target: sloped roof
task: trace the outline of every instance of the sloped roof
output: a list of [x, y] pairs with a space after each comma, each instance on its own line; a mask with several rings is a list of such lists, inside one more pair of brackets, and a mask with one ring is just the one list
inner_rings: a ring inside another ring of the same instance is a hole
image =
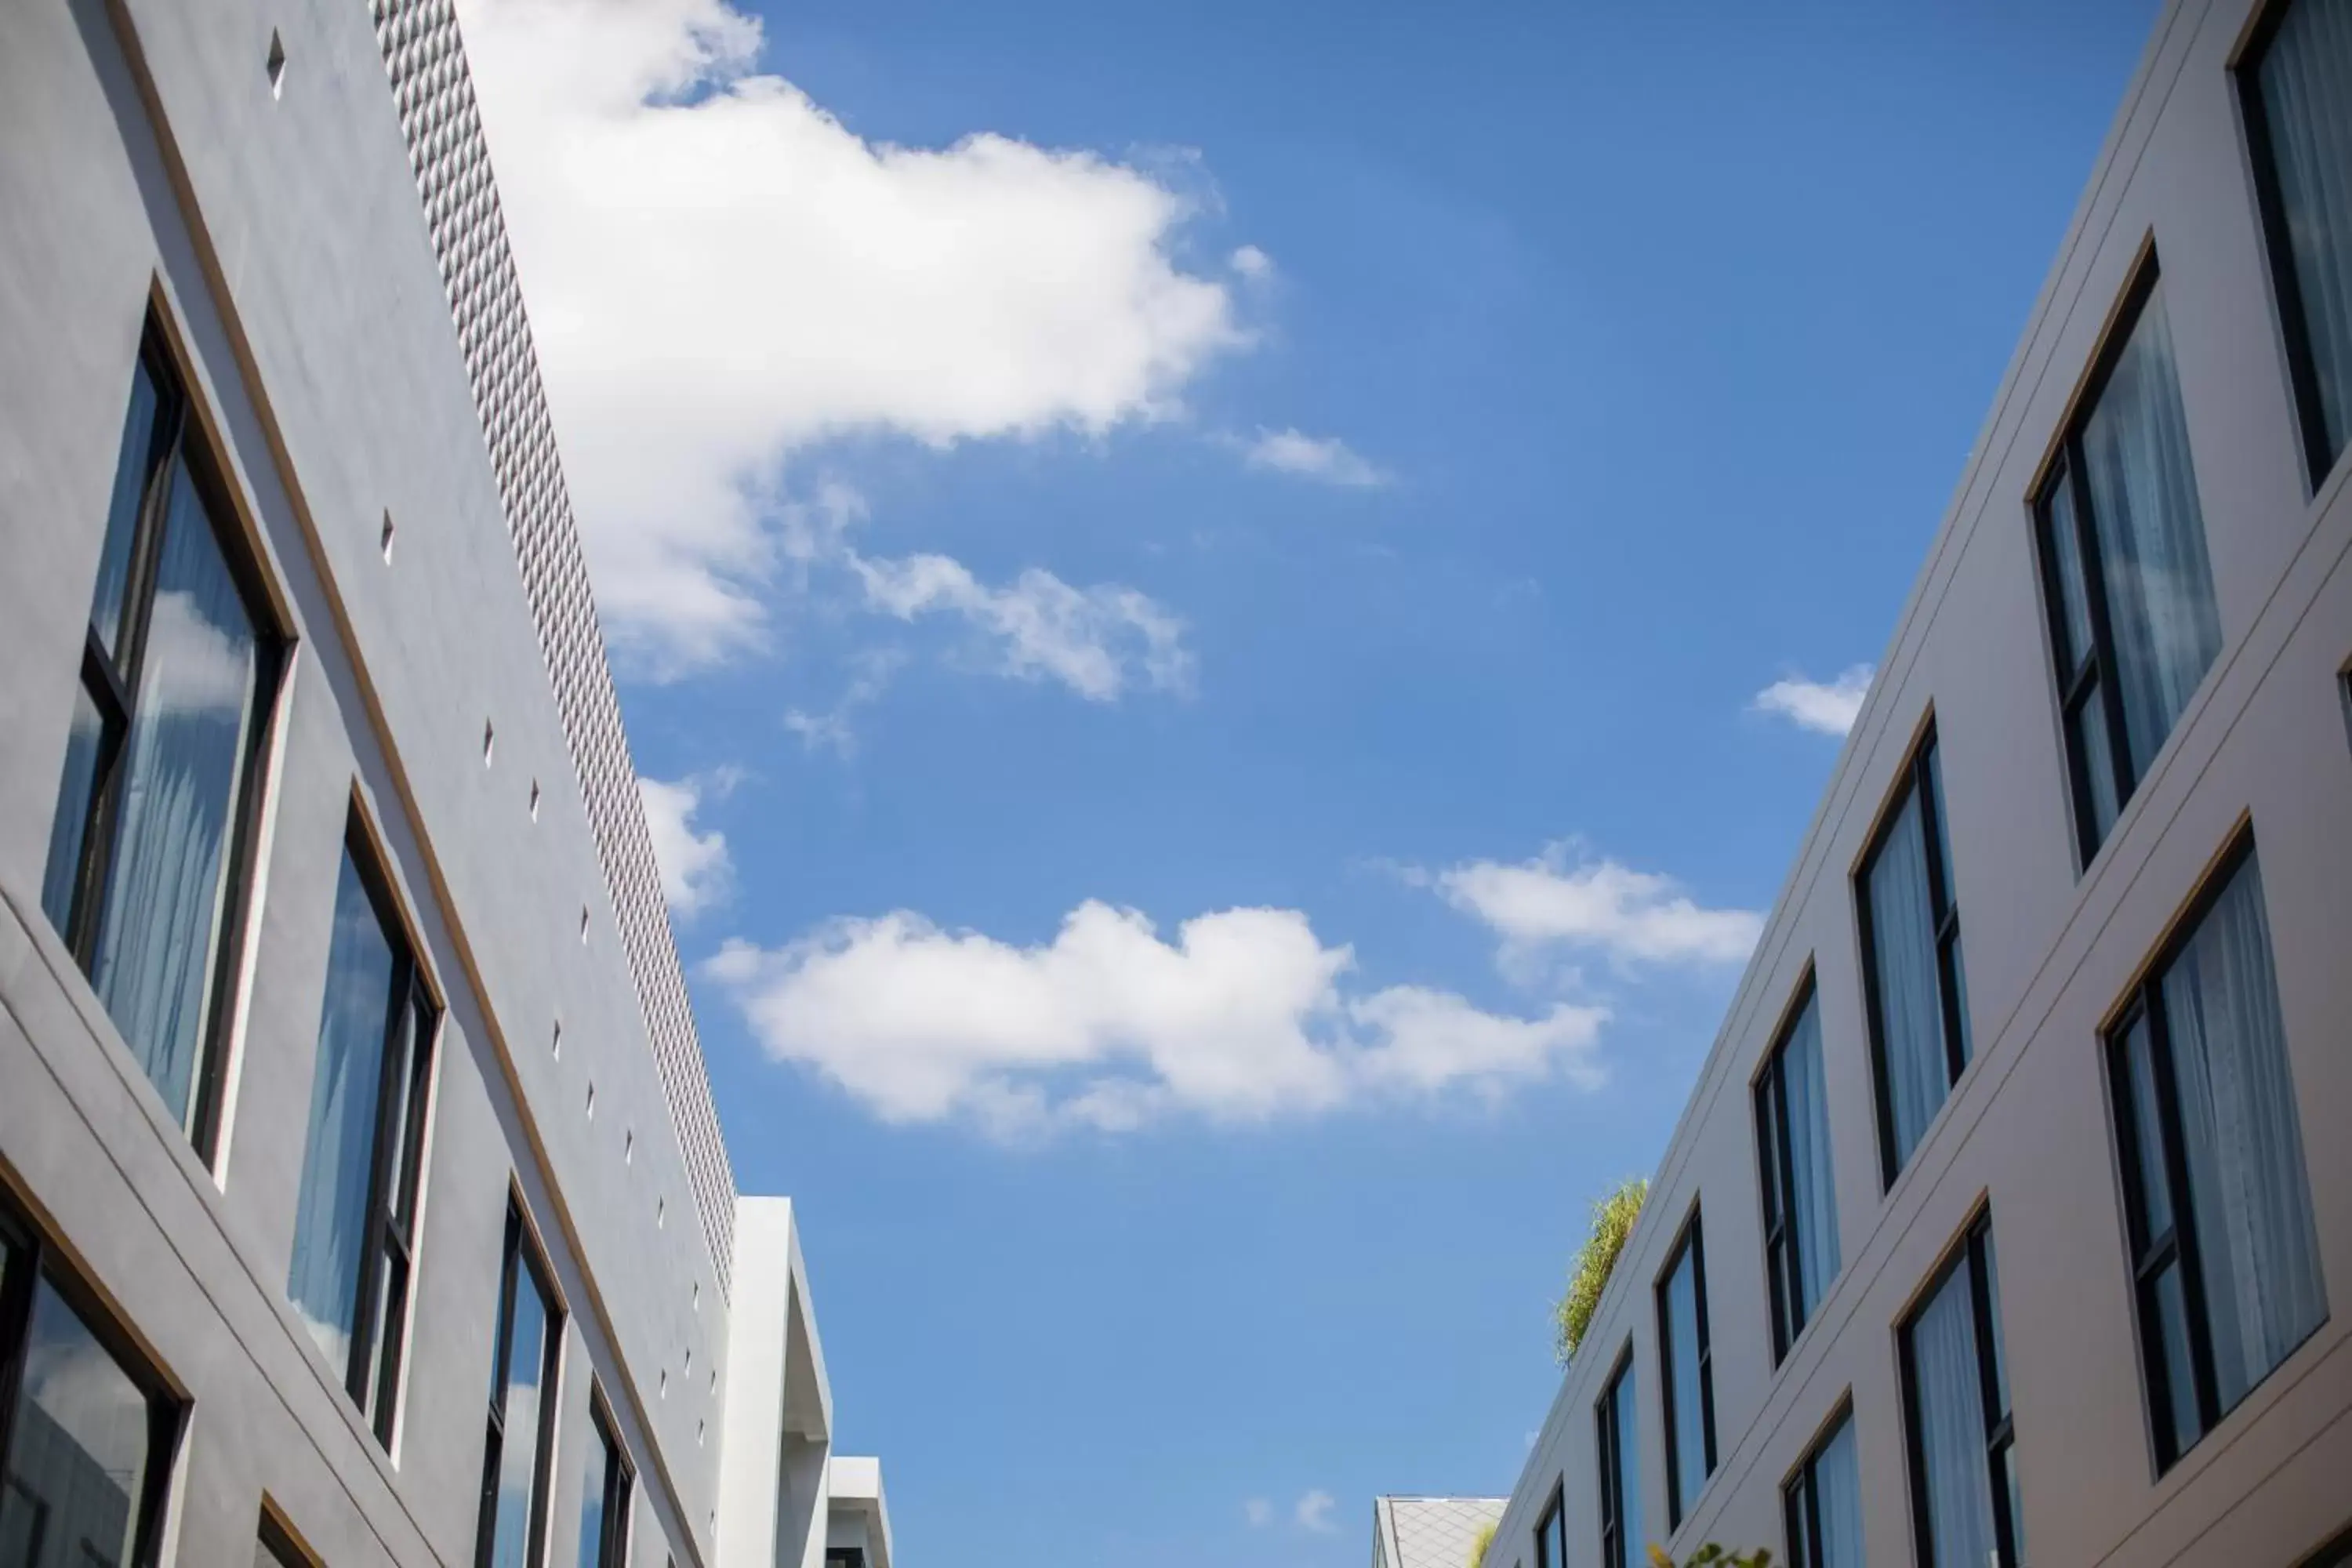
[[1385, 1559], [1385, 1568], [1466, 1568], [1475, 1539], [1484, 1529], [1499, 1521], [1508, 1500], [1500, 1498], [1450, 1498], [1384, 1497], [1375, 1499], [1376, 1528], [1381, 1537], [1375, 1555]]

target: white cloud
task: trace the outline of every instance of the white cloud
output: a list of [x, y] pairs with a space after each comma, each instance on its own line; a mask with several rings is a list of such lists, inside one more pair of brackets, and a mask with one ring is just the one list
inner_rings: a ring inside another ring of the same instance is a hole
[[1257, 246], [1245, 244], [1234, 249], [1229, 256], [1229, 265], [1235, 273], [1253, 281], [1262, 281], [1273, 278], [1276, 268], [1272, 258]]
[[1536, 858], [1522, 862], [1472, 861], [1434, 873], [1408, 872], [1408, 879], [1433, 885], [1453, 907], [1486, 923], [1502, 941], [1507, 968], [1558, 949], [1595, 952], [1619, 964], [1731, 963], [1746, 960], [1761, 931], [1762, 916], [1751, 910], [1705, 908], [1697, 904], [1670, 878], [1632, 869], [1612, 860], [1583, 858], [1571, 841], [1550, 845]]
[[844, 761], [855, 755], [858, 741], [852, 721], [856, 712], [879, 700], [905, 661], [905, 655], [893, 649], [869, 650], [856, 660], [855, 671], [833, 708], [816, 715], [799, 709], [787, 710], [782, 721], [787, 730], [799, 736], [809, 752], [830, 748]]
[[1780, 679], [1758, 693], [1751, 702], [1751, 710], [1784, 717], [1802, 728], [1830, 736], [1844, 736], [1854, 723], [1874, 673], [1871, 665], [1856, 665], [1843, 671], [1831, 682], [1822, 683], [1798, 678]]
[[1376, 488], [1390, 483], [1390, 476], [1336, 437], [1314, 437], [1292, 428], [1276, 431], [1261, 431], [1255, 438], [1242, 444], [1244, 463], [1249, 468], [1287, 474], [1345, 488]]
[[1337, 1527], [1331, 1516], [1337, 1501], [1329, 1492], [1313, 1489], [1298, 1499], [1295, 1512], [1297, 1523], [1307, 1530], [1320, 1533], [1334, 1532]]
[[1084, 697], [1101, 702], [1116, 699], [1132, 680], [1166, 690], [1189, 690], [1193, 661], [1182, 645], [1183, 623], [1140, 591], [1113, 584], [1077, 589], [1049, 572], [1032, 567], [1004, 587], [982, 584], [961, 563], [928, 552], [894, 560], [851, 557], [871, 606], [906, 621], [941, 612], [958, 617], [996, 643], [1001, 669], [1020, 679], [1055, 679]]
[[1254, 1528], [1262, 1528], [1270, 1523], [1273, 1513], [1273, 1506], [1268, 1500], [1262, 1498], [1252, 1498], [1244, 1502], [1244, 1512], [1248, 1523]]
[[1203, 364], [1247, 343], [1227, 281], [1183, 270], [1175, 253], [1199, 205], [1157, 174], [1084, 151], [1053, 151], [986, 132], [936, 149], [867, 142], [760, 64], [761, 25], [723, 0], [463, 0], [460, 15], [552, 410], [608, 626], [623, 649], [668, 671], [714, 662], [763, 640], [766, 584], [790, 549], [775, 515], [787, 456], [834, 435], [883, 431], [940, 444], [1167, 416]]
[[1006, 1136], [1071, 1123], [1119, 1131], [1174, 1112], [1234, 1122], [1310, 1115], [1371, 1100], [1425, 1100], [1450, 1090], [1488, 1094], [1555, 1075], [1588, 1088], [1601, 1079], [1596, 1048], [1606, 1009], [1562, 1003], [1527, 1019], [1489, 1015], [1454, 994], [1406, 985], [1360, 993], [1343, 984], [1355, 964], [1349, 947], [1324, 945], [1298, 910], [1235, 908], [1192, 918], [1166, 940], [1142, 914], [1089, 900], [1070, 912], [1050, 942], [1023, 947], [972, 931], [947, 931], [911, 911], [834, 922], [780, 950], [729, 942], [706, 970], [731, 992], [771, 1056], [815, 1068], [891, 1122], [969, 1119]]
[[695, 832], [694, 817], [709, 792], [724, 794], [732, 782], [727, 774], [708, 779], [690, 777], [671, 783], [640, 777], [639, 787], [666, 900], [672, 912], [684, 920], [725, 900], [732, 887], [732, 864], [723, 833], [717, 829]]

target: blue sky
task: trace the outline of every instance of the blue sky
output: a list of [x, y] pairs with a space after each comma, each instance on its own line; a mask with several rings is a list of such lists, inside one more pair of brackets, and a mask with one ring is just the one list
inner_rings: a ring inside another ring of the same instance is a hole
[[465, 14], [489, 134], [740, 1185], [798, 1197], [845, 1449], [883, 1455], [902, 1553], [970, 1568], [1359, 1564], [1377, 1491], [1507, 1491], [1555, 1386], [1547, 1314], [1593, 1194], [1654, 1163], [1834, 757], [1852, 682], [1887, 638], [2155, 15], [2149, 0], [1611, 6], [839, 2], [740, 10], [717, 0], [469, 0]]

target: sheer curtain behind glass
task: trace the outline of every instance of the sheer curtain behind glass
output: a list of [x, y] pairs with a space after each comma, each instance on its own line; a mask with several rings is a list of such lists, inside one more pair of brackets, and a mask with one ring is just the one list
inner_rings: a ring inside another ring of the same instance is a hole
[[1981, 1396], [1969, 1268], [1965, 1261], [1954, 1268], [1930, 1302], [1914, 1321], [1908, 1332], [1917, 1405], [1912, 1414], [1923, 1464], [1926, 1496], [1921, 1500], [1936, 1568], [1985, 1568], [1995, 1563], [1996, 1537], [1991, 1512], [1986, 1418]]
[[1801, 1311], [1808, 1319], [1839, 1272], [1842, 1263], [1836, 1215], [1822, 1070], [1818, 1000], [1808, 1002], [1782, 1050], [1781, 1068], [1787, 1100], [1791, 1191], [1787, 1201], [1796, 1226]]
[[2160, 984], [2169, 1031], [2221, 1407], [2229, 1408], [2318, 1326], [2326, 1313], [2296, 1108], [2271, 955], [2259, 866], [2250, 858], [2221, 894]]
[[1820, 1451], [1813, 1464], [1812, 1482], [1816, 1492], [1820, 1521], [1820, 1568], [1865, 1568], [1863, 1552], [1862, 1508], [1853, 1418], [1849, 1415], [1833, 1437]]
[[2205, 536], [2160, 281], [2151, 290], [2081, 437], [2116, 657], [2132, 775], [2142, 778], [2219, 650], [2221, 639]]
[[2352, 0], [2296, 0], [2287, 7], [2257, 72], [2275, 185], [2286, 231], [2272, 240], [2285, 247], [2294, 277], [2327, 461], [2342, 452], [2352, 431]]
[[364, 1249], [395, 958], [358, 868], [346, 848], [337, 891], [289, 1287], [289, 1297], [339, 1374], [348, 1368]]
[[228, 872], [228, 841], [253, 721], [258, 656], [255, 631], [184, 463], [174, 462], [169, 510], [127, 749], [120, 822], [91, 976], [111, 1016], [176, 1115], [187, 1121], [209, 1004]]
[[1943, 1025], [1935, 932], [1925, 840], [1917, 790], [1913, 788], [1891, 823], [1866, 875], [1882, 1060], [1896, 1165], [1906, 1161], [1948, 1092], [1949, 1079], [1942, 1037]]

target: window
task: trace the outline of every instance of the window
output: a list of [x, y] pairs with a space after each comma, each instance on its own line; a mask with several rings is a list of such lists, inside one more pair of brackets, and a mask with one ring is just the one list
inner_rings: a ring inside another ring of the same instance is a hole
[[478, 1536], [477, 1568], [530, 1568], [541, 1560], [545, 1523], [547, 1458], [552, 1437], [555, 1377], [562, 1321], [519, 1210], [509, 1209]]
[[1840, 1415], [1827, 1436], [1819, 1441], [1783, 1488], [1790, 1568], [1864, 1568], [1864, 1543], [1858, 1461], [1853, 1415], [1849, 1410]]
[[2018, 1477], [1998, 1306], [1998, 1289], [1989, 1218], [1980, 1215], [1899, 1336], [1919, 1568], [2018, 1568], [2022, 1562]]
[[1641, 1495], [1638, 1452], [1638, 1427], [1632, 1351], [1629, 1344], [1596, 1407], [1597, 1445], [1600, 1476], [1601, 1568], [1636, 1568], [1643, 1532], [1640, 1524]]
[[295, 1542], [289, 1532], [266, 1511], [260, 1521], [255, 1556], [255, 1568], [313, 1568], [310, 1559]]
[[1775, 1363], [1782, 1358], [1838, 1273], [1841, 1263], [1817, 1001], [1809, 977], [1795, 1013], [1759, 1079], [1756, 1090], [1757, 1135]]
[[78, 1283], [61, 1274], [39, 1240], [0, 1215], [0, 1389], [7, 1392], [0, 1406], [0, 1563], [14, 1568], [146, 1568], [156, 1562], [160, 1517], [181, 1422], [178, 1408], [109, 1325], [92, 1312]]
[[43, 904], [140, 1064], [200, 1151], [208, 1153], [217, 1116], [218, 1041], [226, 1005], [263, 726], [278, 661], [259, 595], [240, 552], [228, 542], [215, 471], [190, 431], [187, 405], [152, 327], [137, 362], [86, 639], [43, 888]]
[[825, 1568], [865, 1568], [866, 1560], [864, 1552], [860, 1548], [850, 1547], [846, 1548], [828, 1548], [824, 1559]]
[[1702, 1233], [1699, 1215], [1694, 1211], [1657, 1290], [1670, 1528], [1678, 1527], [1716, 1467], [1716, 1447]]
[[2080, 858], [2088, 863], [2165, 742], [2218, 652], [2221, 637], [2204, 529], [2159, 279], [2151, 259], [2127, 298], [2123, 321], [2035, 503], [2043, 579]]
[[624, 1447], [614, 1431], [614, 1424], [600, 1393], [592, 1394], [591, 1409], [593, 1440], [588, 1447], [587, 1470], [583, 1489], [579, 1559], [580, 1568], [624, 1568], [627, 1559], [629, 1510], [633, 1477]]
[[392, 1440], [415, 1239], [416, 1205], [427, 1100], [434, 1011], [381, 882], [368, 868], [364, 840], [355, 821], [347, 836], [337, 891], [288, 1294], [381, 1442]]
[[2272, 963], [2259, 867], [2249, 837], [2237, 846], [2191, 925], [2131, 1001], [2107, 1038], [2108, 1068], [2128, 1223], [2141, 1342], [2157, 1462], [2168, 1468], [2318, 1327], [2327, 1313], [2297, 1113]]
[[1950, 858], [1937, 740], [1933, 728], [1901, 774], [1895, 804], [1880, 827], [1859, 876], [1858, 906], [1878, 1104], [1883, 1183], [1890, 1188], [1969, 1060], [1970, 1048], [1958, 916], [1949, 878]]
[[2294, 0], [2272, 6], [2238, 73], [2306, 458], [2315, 487], [2325, 479], [2352, 434], [2352, 9], [2341, 0]]
[[1563, 1489], [1558, 1483], [1535, 1531], [1535, 1553], [1537, 1568], [1567, 1568], [1566, 1531]]

